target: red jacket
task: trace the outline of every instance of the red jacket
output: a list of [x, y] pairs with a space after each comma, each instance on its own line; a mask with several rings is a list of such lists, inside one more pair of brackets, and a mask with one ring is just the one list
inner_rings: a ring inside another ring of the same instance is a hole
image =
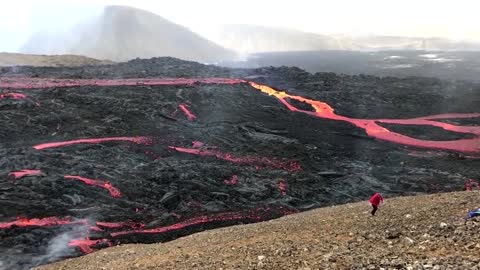
[[370, 198], [369, 202], [373, 205], [375, 206], [379, 206], [382, 201], [383, 203], [383, 198], [378, 192], [376, 193]]

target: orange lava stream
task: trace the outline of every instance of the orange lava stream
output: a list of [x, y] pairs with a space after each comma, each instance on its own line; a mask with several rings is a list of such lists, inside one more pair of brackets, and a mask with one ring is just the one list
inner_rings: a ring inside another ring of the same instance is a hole
[[[359, 119], [351, 118], [335, 114], [334, 109], [326, 103], [306, 98], [300, 96], [290, 95], [282, 91], [278, 91], [268, 86], [255, 83], [256, 82], [247, 82], [250, 86], [264, 93], [275, 97], [288, 109], [293, 112], [298, 112], [321, 118], [348, 122], [364, 130], [369, 136], [380, 140], [413, 147], [426, 148], [471, 153], [480, 153], [480, 127], [474, 126], [458, 126], [433, 120], [437, 119], [451, 119], [480, 117], [480, 113], [476, 113], [458, 114], [460, 113], [435, 115], [408, 119]], [[461, 133], [476, 135], [472, 138], [447, 141], [436, 141], [417, 139], [391, 131], [377, 124], [377, 122], [406, 125], [425, 125], [439, 127], [445, 130]], [[306, 103], [311, 105], [314, 111], [307, 111], [299, 109], [289, 103], [286, 99], [287, 98]]]

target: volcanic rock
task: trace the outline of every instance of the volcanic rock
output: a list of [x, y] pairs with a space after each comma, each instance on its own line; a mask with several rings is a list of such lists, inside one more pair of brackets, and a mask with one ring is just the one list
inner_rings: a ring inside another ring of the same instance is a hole
[[[416, 78], [405, 79], [339, 75], [328, 73], [310, 74], [297, 68], [228, 69], [169, 58], [157, 58], [149, 60], [135, 60], [115, 65], [64, 68], [0, 68], [0, 127], [0, 260], [7, 269], [21, 269], [88, 253], [119, 244], [165, 242], [206, 229], [263, 221], [318, 207], [364, 200], [377, 191], [386, 197], [460, 190], [468, 178], [478, 178], [480, 171], [478, 152], [476, 148], [478, 125], [479, 84], [462, 81], [448, 82], [434, 79]], [[331, 211], [329, 217], [317, 217], [326, 222], [338, 219], [351, 223], [346, 232], [325, 240], [314, 230], [307, 234], [312, 241], [300, 246], [292, 245], [284, 231], [276, 236], [283, 241], [274, 248], [291, 257], [322, 243], [322, 248], [332, 253], [331, 262], [317, 258], [319, 262], [336, 263], [339, 268], [346, 262], [358, 261], [366, 266], [380, 261], [369, 262], [346, 255], [348, 247], [353, 249], [373, 241], [382, 243], [382, 254], [406, 247], [399, 235], [389, 241], [386, 230], [401, 232], [401, 236], [416, 239], [428, 231], [436, 239], [444, 235], [452, 238], [457, 227], [465, 228], [461, 233], [471, 233], [479, 227], [471, 221], [462, 227], [447, 217], [431, 220], [431, 211], [446, 212], [444, 205], [434, 205], [426, 210], [412, 198], [407, 210], [390, 209], [381, 226], [372, 231], [366, 224], [359, 228], [351, 224], [369, 214], [367, 205], [341, 215]], [[245, 244], [232, 246], [241, 254], [250, 254], [243, 263], [257, 266], [259, 254], [265, 256], [269, 267], [273, 253], [249, 250], [261, 238], [243, 236]], [[406, 122], [436, 128], [390, 130], [377, 123], [384, 121], [399, 127]], [[25, 170], [40, 170], [44, 173], [12, 180], [8, 174]], [[436, 253], [440, 246], [421, 243], [413, 249], [426, 253]], [[189, 112], [197, 117], [189, 121], [178, 107], [187, 103]], [[464, 210], [471, 201], [468, 197], [459, 199], [467, 203], [450, 205]], [[414, 220], [430, 220], [419, 227], [409, 227]], [[204, 267], [192, 253], [188, 268], [193, 264]], [[461, 152], [465, 159], [451, 159], [450, 152]], [[225, 184], [234, 174], [238, 180], [235, 185]], [[464, 247], [468, 238], [458, 238], [457, 245]], [[451, 118], [456, 124], [445, 124], [441, 116]], [[254, 81], [246, 81], [244, 76], [261, 75]], [[205, 239], [197, 243], [210, 247], [215, 245]], [[440, 229], [439, 222], [448, 222], [450, 228]], [[309, 83], [317, 81], [329, 82], [321, 86]], [[380, 215], [367, 219], [375, 223]], [[408, 213], [416, 218], [406, 219]]]

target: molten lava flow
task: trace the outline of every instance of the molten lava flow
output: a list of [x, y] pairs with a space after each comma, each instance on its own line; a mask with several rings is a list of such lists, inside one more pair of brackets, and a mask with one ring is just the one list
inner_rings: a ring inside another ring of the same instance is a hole
[[192, 121], [196, 119], [197, 117], [189, 111], [188, 106], [187, 104], [180, 104], [179, 107], [185, 115], [189, 121]]
[[[60, 79], [38, 78], [10, 78], [0, 78], [0, 87], [7, 88], [35, 88], [71, 87], [82, 86], [115, 86], [128, 85], [132, 86], [139, 85], [192, 85], [196, 83], [211, 84], [236, 84], [247, 83], [262, 92], [275, 97], [291, 111], [303, 113], [321, 118], [348, 122], [364, 130], [370, 136], [377, 139], [390, 142], [414, 147], [475, 153], [480, 153], [480, 127], [466, 126], [458, 126], [433, 120], [442, 119], [452, 119], [480, 117], [480, 113], [471, 113], [461, 114], [457, 113], [436, 115], [407, 119], [359, 119], [351, 118], [335, 114], [333, 108], [324, 102], [309, 99], [299, 96], [290, 95], [267, 86], [239, 79], [221, 78], [139, 78], [106, 80], [84, 79]], [[439, 127], [453, 132], [473, 134], [476, 137], [469, 139], [462, 139], [450, 141], [434, 141], [417, 139], [394, 132], [380, 126], [378, 123], [385, 123], [405, 125], [423, 125]], [[313, 112], [299, 109], [287, 102], [286, 98], [292, 99], [310, 104], [314, 110]], [[1, 95], [3, 97], [8, 96], [14, 98], [24, 98], [24, 94], [9, 93]], [[194, 115], [187, 113], [188, 109], [184, 106], [182, 106], [187, 118], [193, 120]], [[63, 144], [58, 145], [54, 144], [48, 145], [35, 146], [44, 148], [63, 146]], [[81, 140], [76, 143], [99, 143]]]
[[[272, 214], [269, 208], [260, 208], [255, 210], [246, 211], [230, 212], [222, 213], [214, 215], [197, 217], [190, 219], [186, 220], [182, 222], [167, 226], [163, 227], [148, 229], [142, 229], [127, 231], [116, 232], [109, 234], [113, 237], [117, 237], [125, 235], [136, 234], [156, 234], [165, 233], [182, 229], [192, 226], [199, 225], [203, 225], [214, 222], [236, 221], [247, 220], [260, 221], [265, 220], [265, 216]], [[283, 216], [290, 214], [297, 212], [289, 209], [283, 209], [279, 214]]]
[[178, 152], [195, 155], [202, 156], [210, 156], [237, 164], [259, 165], [263, 166], [277, 169], [281, 169], [290, 172], [294, 172], [300, 170], [301, 168], [299, 164], [293, 161], [289, 162], [285, 162], [277, 160], [272, 158], [260, 157], [253, 157], [249, 156], [243, 157], [236, 157], [228, 153], [223, 153], [219, 151], [204, 149], [200, 149], [188, 148], [169, 146], [169, 148]]
[[[390, 142], [414, 147], [475, 153], [480, 153], [480, 127], [464, 126], [457, 126], [432, 120], [441, 119], [452, 119], [480, 117], [480, 113], [470, 113], [460, 114], [458, 113], [427, 116], [409, 119], [356, 119], [338, 115], [334, 111], [332, 107], [323, 102], [309, 99], [299, 96], [290, 95], [284, 92], [278, 91], [270, 87], [252, 82], [248, 82], [252, 87], [262, 92], [275, 97], [288, 109], [293, 112], [298, 112], [321, 118], [348, 122], [364, 130], [370, 136], [377, 139]], [[417, 139], [391, 131], [377, 124], [377, 122], [405, 125], [425, 125], [439, 127], [445, 130], [461, 133], [473, 134], [476, 137], [469, 139], [462, 139], [451, 141], [434, 141]], [[299, 109], [287, 102], [287, 98], [310, 104], [314, 110], [313, 112]]]
[[61, 147], [78, 144], [97, 144], [105, 142], [118, 141], [128, 141], [137, 144], [141, 144], [148, 145], [151, 143], [151, 139], [148, 137], [111, 137], [109, 138], [100, 138], [86, 139], [82, 139], [67, 141], [48, 143], [41, 144], [33, 146], [33, 148], [37, 150], [41, 150], [49, 148], [54, 148]]
[[19, 179], [24, 177], [41, 175], [42, 174], [41, 170], [33, 170], [25, 169], [23, 170], [17, 171], [13, 171], [8, 174], [8, 178], [9, 177], [13, 176], [15, 180], [16, 179]]
[[144, 226], [144, 224], [137, 223], [126, 221], [128, 222], [96, 222], [96, 225], [101, 228], [114, 229], [129, 228], [134, 229], [143, 228]]
[[87, 224], [87, 220], [81, 219], [83, 220], [78, 220], [72, 221], [69, 217], [61, 218], [56, 217], [36, 218], [30, 219], [21, 217], [17, 217], [17, 220], [9, 222], [4, 222], [0, 223], [0, 229], [8, 229], [14, 226], [20, 227], [41, 226], [55, 226], [60, 225], [81, 224]]
[[116, 188], [112, 186], [109, 182], [99, 180], [95, 180], [82, 177], [78, 176], [74, 176], [68, 175], [63, 177], [66, 179], [71, 179], [80, 181], [88, 185], [96, 186], [108, 190], [108, 191], [113, 198], [119, 198], [121, 195], [120, 191]]
[[206, 84], [236, 84], [245, 83], [246, 81], [241, 79], [221, 78], [140, 78], [118, 79], [105, 80], [87, 79], [62, 79], [18, 77], [12, 78], [4, 77], [0, 79], [0, 88], [11, 89], [37, 89], [48, 88], [69, 87], [92, 86], [139, 86], [143, 85], [148, 86], [167, 85], [171, 85], [175, 86], [180, 85], [194, 85], [195, 83]]
[[26, 95], [19, 93], [2, 93], [4, 94], [0, 94], [0, 100], [5, 98], [20, 99], [25, 99], [26, 97]]
[[87, 254], [93, 252], [92, 246], [102, 243], [106, 244], [108, 246], [112, 246], [111, 242], [107, 239], [89, 240], [91, 239], [87, 238], [85, 239], [76, 239], [69, 241], [68, 246], [73, 247], [78, 247], [81, 252], [85, 254]]
[[230, 179], [225, 179], [224, 182], [225, 185], [236, 185], [238, 182], [238, 176], [236, 175], [232, 175]]

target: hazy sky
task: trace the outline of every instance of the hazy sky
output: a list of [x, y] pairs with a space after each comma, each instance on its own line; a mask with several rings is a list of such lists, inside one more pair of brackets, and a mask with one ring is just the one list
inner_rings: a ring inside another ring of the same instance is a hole
[[295, 0], [291, 1], [273, 0], [130, 0], [41, 0], [16, 0], [14, 1], [4, 1], [0, 10], [0, 51], [16, 51], [32, 32], [44, 29], [56, 30], [64, 29], [78, 21], [101, 11], [101, 6], [113, 4], [128, 5], [151, 11], [176, 23], [181, 24], [201, 34], [208, 36], [214, 25], [235, 23], [285, 27], [324, 34], [352, 34], [356, 35], [371, 34], [413, 36], [437, 36], [463, 39], [480, 40], [480, 1], [476, 0]]

